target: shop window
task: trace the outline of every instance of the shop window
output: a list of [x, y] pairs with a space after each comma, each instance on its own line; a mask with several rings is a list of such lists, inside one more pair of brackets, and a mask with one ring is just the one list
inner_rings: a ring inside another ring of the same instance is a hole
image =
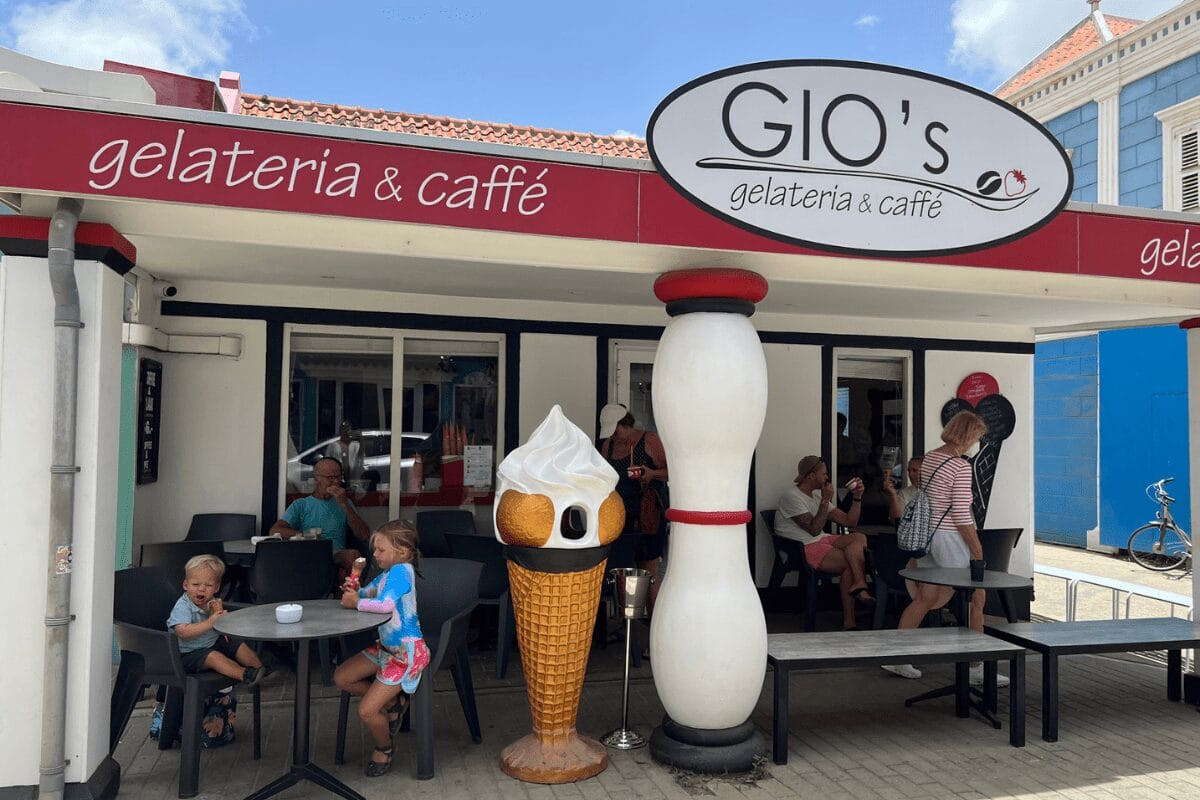
[[419, 436], [421, 442], [412, 446], [414, 466], [401, 490], [409, 494], [440, 492], [447, 496], [461, 490], [491, 491], [499, 442], [499, 346], [497, 341], [405, 338], [403, 342], [403, 407], [401, 414], [414, 442]]
[[374, 527], [389, 517], [390, 495], [397, 481], [404, 480], [405, 464], [392, 459], [392, 433], [389, 427], [394, 344], [392, 336], [348, 336], [328, 334], [293, 333], [290, 339], [287, 416], [287, 460], [285, 466], [285, 501], [290, 502], [315, 488], [313, 473], [316, 462], [327, 456], [337, 458], [343, 464], [343, 478], [364, 518]]
[[502, 413], [500, 338], [415, 336], [397, 331], [358, 332], [347, 328], [289, 328], [286, 416], [286, 463], [283, 480], [286, 503], [313, 489], [313, 465], [327, 454], [344, 461], [343, 473], [359, 511], [371, 526], [412, 513], [402, 511], [403, 506], [484, 508], [491, 500], [496, 458], [499, 451]]

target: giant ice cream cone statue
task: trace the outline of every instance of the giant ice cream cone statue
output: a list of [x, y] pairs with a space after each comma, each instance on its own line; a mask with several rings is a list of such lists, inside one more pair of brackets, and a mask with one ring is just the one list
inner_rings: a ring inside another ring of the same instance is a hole
[[506, 747], [501, 755], [501, 768], [512, 777], [535, 783], [564, 783], [589, 778], [607, 767], [607, 753], [600, 743], [577, 734], [575, 727], [591, 635], [596, 616], [609, 544], [622, 532], [625, 508], [614, 491], [619, 476], [601, 457], [586, 434], [568, 420], [557, 404], [524, 445], [511, 452], [498, 467], [498, 501], [494, 514], [496, 535], [505, 545], [522, 662], [535, 732]]
[[657, 348], [652, 389], [654, 413], [667, 458], [671, 489], [669, 566], [652, 615], [650, 643], [655, 685], [669, 719], [650, 737], [651, 754], [660, 761], [707, 772], [747, 770], [764, 746], [749, 719], [761, 693], [767, 646], [765, 620], [748, 563], [746, 526], [751, 516], [746, 504], [750, 465], [766, 414], [767, 372], [761, 343], [748, 318], [767, 291], [766, 281], [755, 273], [731, 269], [703, 269], [664, 273], [654, 285], [671, 318]]

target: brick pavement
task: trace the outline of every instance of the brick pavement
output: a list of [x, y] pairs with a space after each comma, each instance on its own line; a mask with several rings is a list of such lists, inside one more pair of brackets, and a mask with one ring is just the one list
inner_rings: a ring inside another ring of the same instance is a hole
[[[977, 719], [957, 720], [951, 698], [904, 708], [903, 698], [951, 680], [952, 666], [932, 666], [920, 681], [901, 680], [876, 669], [793, 674], [789, 764], [765, 763], [759, 775], [710, 778], [675, 773], [653, 762], [646, 750], [612, 754], [609, 769], [589, 782], [553, 787], [526, 785], [505, 777], [496, 764], [501, 748], [529, 730], [529, 716], [518, 664], [506, 682], [490, 678], [490, 653], [472, 657], [484, 743], [471, 744], [455, 693], [444, 673], [436, 683], [437, 776], [429, 781], [414, 780], [415, 758], [409, 735], [400, 734], [394, 772], [381, 780], [362, 777], [362, 763], [369, 749], [352, 714], [346, 766], [332, 765], [337, 700], [329, 689], [317, 691], [313, 706], [313, 760], [370, 798], [401, 796], [442, 800], [552, 800], [632, 800], [636, 798], [779, 798], [806, 797], [896, 800], [999, 798], [1191, 800], [1200, 796], [1200, 770], [1195, 753], [1200, 721], [1196, 708], [1166, 701], [1164, 668], [1157, 664], [1093, 656], [1062, 659], [1060, 742], [1040, 741], [1040, 660], [1032, 656], [1028, 663], [1027, 748], [1010, 748], [1005, 730], [996, 731]], [[251, 760], [248, 699], [236, 744], [202, 754], [202, 798], [241, 798], [285, 769], [290, 745], [290, 673], [278, 672], [268, 679], [264, 702], [264, 753], [261, 762]], [[146, 736], [149, 708], [138, 708], [114, 757], [123, 767], [121, 798], [164, 800], [175, 797], [179, 751], [160, 753]], [[616, 726], [620, 711], [620, 647], [593, 652], [581, 707], [580, 730], [595, 737]], [[647, 666], [637, 671], [631, 697], [631, 723], [646, 735], [663, 715]], [[769, 674], [753, 720], [769, 738], [771, 693]], [[1101, 555], [1071, 553], [1055, 555], [1091, 563], [1060, 564], [1096, 575]], [[309, 783], [280, 795], [285, 798], [330, 797]], [[1038, 605], [1053, 602], [1039, 590]]]

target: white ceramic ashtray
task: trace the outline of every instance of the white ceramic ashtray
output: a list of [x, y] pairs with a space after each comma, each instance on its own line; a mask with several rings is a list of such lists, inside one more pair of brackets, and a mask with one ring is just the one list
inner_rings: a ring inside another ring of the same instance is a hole
[[275, 614], [277, 621], [282, 624], [300, 622], [303, 612], [303, 606], [296, 604], [281, 604], [275, 608]]

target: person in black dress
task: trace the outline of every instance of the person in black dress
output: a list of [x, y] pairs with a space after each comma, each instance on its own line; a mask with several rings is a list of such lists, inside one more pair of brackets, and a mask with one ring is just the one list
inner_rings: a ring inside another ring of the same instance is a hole
[[635, 561], [638, 567], [649, 571], [654, 579], [651, 585], [649, 601], [651, 608], [659, 586], [659, 572], [665, 535], [666, 520], [661, 511], [652, 530], [641, 530], [640, 512], [643, 492], [651, 491], [658, 493], [660, 510], [666, 510], [666, 485], [668, 474], [666, 459], [661, 440], [656, 433], [636, 429], [634, 417], [624, 405], [608, 404], [601, 411], [598, 450], [620, 476], [616, 489], [625, 507], [625, 526], [622, 533], [643, 533], [639, 544], [635, 550]]

